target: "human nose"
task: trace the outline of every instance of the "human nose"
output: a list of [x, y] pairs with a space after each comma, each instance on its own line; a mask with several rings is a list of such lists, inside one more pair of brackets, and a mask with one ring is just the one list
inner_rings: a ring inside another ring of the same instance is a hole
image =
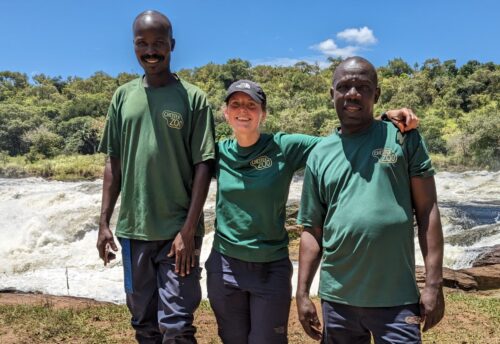
[[239, 113], [245, 114], [249, 111], [248, 110], [246, 105], [242, 105], [244, 106], [240, 106], [239, 111]]
[[147, 45], [146, 49], [145, 50], [147, 51], [145, 51], [148, 55], [152, 55], [154, 54], [156, 50], [154, 49], [153, 45]]
[[360, 97], [360, 93], [357, 90], [355, 86], [352, 86], [348, 91], [345, 96], [345, 97], [350, 98], [356, 98], [356, 99]]

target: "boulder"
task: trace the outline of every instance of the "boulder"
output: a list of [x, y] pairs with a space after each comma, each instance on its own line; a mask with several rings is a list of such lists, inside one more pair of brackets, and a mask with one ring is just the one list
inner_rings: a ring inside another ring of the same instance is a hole
[[467, 291], [474, 290], [478, 290], [478, 284], [476, 280], [470, 275], [459, 270], [455, 270], [447, 268], [443, 268], [443, 286], [451, 288], [456, 288]]
[[[443, 268], [443, 287], [455, 288], [467, 291], [478, 290], [483, 290], [500, 289], [500, 264], [492, 264], [494, 265], [489, 265], [477, 267], [473, 267], [465, 269], [455, 270], [447, 268]], [[423, 288], [425, 284], [425, 269], [421, 266], [416, 266], [416, 278], [419, 288]]]
[[473, 277], [477, 283], [479, 291], [480, 290], [500, 289], [500, 264], [495, 264], [493, 265], [489, 265], [469, 268], [460, 270], [462, 272]]
[[491, 249], [484, 253], [478, 256], [474, 261], [472, 265], [474, 267], [478, 267], [497, 264], [500, 264], [500, 245], [496, 245], [491, 247]]
[[[478, 285], [474, 278], [466, 273], [454, 270], [447, 268], [443, 268], [443, 286], [445, 287], [459, 289], [467, 291], [476, 290], [478, 289]], [[416, 277], [417, 283], [420, 289], [424, 288], [425, 282], [425, 268], [422, 266], [416, 266]]]

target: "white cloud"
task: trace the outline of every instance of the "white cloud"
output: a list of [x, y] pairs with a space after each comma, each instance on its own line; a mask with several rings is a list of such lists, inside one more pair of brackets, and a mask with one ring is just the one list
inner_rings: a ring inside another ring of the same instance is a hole
[[[320, 66], [320, 68], [327, 68], [331, 63], [327, 61], [327, 57], [337, 57], [346, 58], [352, 56], [358, 55], [360, 50], [367, 50], [367, 45], [371, 45], [377, 43], [377, 40], [374, 35], [372, 30], [365, 26], [359, 29], [353, 28], [346, 29], [336, 34], [336, 38], [352, 43], [350, 45], [339, 47], [334, 39], [330, 38], [309, 47], [310, 49], [315, 50], [322, 54], [319, 56], [310, 56], [298, 58], [281, 57], [255, 60], [251, 61], [252, 65], [290, 66], [292, 66], [299, 62], [305, 62], [311, 64], [316, 64]], [[293, 48], [288, 50], [292, 52]]]
[[355, 46], [348, 46], [340, 48], [336, 44], [333, 39], [328, 39], [318, 44], [311, 46], [311, 49], [318, 50], [323, 54], [330, 57], [340, 57], [344, 58], [355, 55], [360, 48], [361, 47]]
[[374, 44], [378, 41], [374, 35], [372, 30], [365, 26], [358, 29], [354, 28], [350, 28], [338, 33], [337, 34], [337, 38], [342, 39], [348, 42], [353, 42], [360, 45], [367, 45]]

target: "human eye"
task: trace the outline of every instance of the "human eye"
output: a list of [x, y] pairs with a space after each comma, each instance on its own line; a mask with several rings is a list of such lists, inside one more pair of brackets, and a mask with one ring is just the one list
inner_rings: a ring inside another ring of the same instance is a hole
[[338, 83], [336, 87], [336, 91], [343, 93], [347, 91], [348, 90], [348, 86], [346, 84], [342, 84]]
[[371, 89], [369, 85], [363, 84], [358, 87], [359, 91], [363, 92], [367, 92], [371, 90], [369, 89]]
[[161, 48], [165, 46], [166, 45], [165, 41], [161, 40], [155, 42], [155, 47], [157, 48]]
[[141, 40], [137, 40], [135, 43], [135, 46], [141, 48], [146, 46], [146, 43], [145, 42]]
[[254, 103], [248, 103], [247, 105], [247, 109], [250, 110], [255, 110], [257, 107], [258, 106]]

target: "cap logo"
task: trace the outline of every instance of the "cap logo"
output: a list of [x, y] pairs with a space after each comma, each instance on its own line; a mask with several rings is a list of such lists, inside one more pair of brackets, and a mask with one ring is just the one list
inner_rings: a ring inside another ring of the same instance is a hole
[[251, 85], [248, 83], [245, 82], [241, 83], [235, 86], [235, 88], [244, 89], [251, 89]]

